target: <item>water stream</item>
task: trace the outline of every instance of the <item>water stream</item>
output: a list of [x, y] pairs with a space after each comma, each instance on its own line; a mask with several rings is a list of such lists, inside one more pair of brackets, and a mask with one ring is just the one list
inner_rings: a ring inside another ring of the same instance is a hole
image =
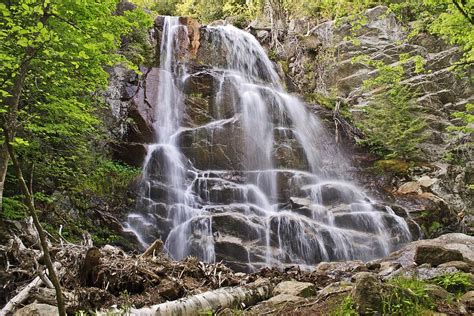
[[187, 28], [175, 17], [165, 17], [160, 49], [160, 74], [157, 103], [153, 104], [154, 114], [155, 143], [148, 146], [148, 153], [144, 163], [142, 189], [136, 213], [130, 214], [127, 225], [137, 235], [144, 246], [158, 237], [164, 240], [167, 253], [178, 260], [190, 255], [196, 256], [205, 261], [224, 260], [235, 269], [252, 270], [269, 265], [299, 264], [310, 265], [321, 261], [359, 259], [367, 260], [385, 255], [411, 239], [407, 223], [387, 206], [372, 199], [356, 183], [349, 181], [350, 163], [340, 151], [318, 117], [309, 111], [303, 102], [285, 92], [273, 64], [255, 38], [250, 34], [229, 25], [206, 28], [206, 39], [221, 58], [212, 60], [204, 72], [213, 78], [215, 96], [211, 105], [212, 121], [191, 125], [183, 121], [189, 111], [184, 90], [194, 74], [189, 72], [183, 59], [183, 48], [188, 46]]

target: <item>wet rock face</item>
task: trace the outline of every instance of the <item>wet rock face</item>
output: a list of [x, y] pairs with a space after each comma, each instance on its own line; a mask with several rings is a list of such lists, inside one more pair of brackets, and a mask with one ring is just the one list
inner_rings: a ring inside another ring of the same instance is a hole
[[356, 259], [367, 260], [385, 255], [417, 236], [404, 219], [408, 213], [373, 201], [360, 187], [345, 180], [351, 169], [321, 122], [296, 98], [284, 93], [274, 66], [263, 50], [250, 35], [237, 29], [221, 26], [201, 27], [190, 19], [175, 19], [158, 17], [155, 22], [159, 66], [144, 70], [130, 101], [127, 146], [140, 145], [148, 151], [127, 152], [146, 160], [136, 213], [128, 217], [128, 230], [142, 236], [141, 241], [144, 246], [159, 238], [163, 239], [165, 251], [178, 260], [191, 255], [207, 261], [222, 260], [235, 270], [253, 271], [267, 265], [316, 264], [322, 261]]

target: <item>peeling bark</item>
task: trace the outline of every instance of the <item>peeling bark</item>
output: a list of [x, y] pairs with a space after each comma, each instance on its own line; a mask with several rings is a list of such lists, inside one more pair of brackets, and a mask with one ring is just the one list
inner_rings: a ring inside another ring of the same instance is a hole
[[271, 295], [273, 287], [272, 283], [268, 280], [262, 279], [246, 286], [221, 288], [177, 300], [156, 305], [148, 308], [133, 309], [129, 312], [134, 315], [154, 315], [158, 316], [167, 315], [196, 315], [202, 312], [214, 311], [218, 309], [229, 308], [242, 308], [254, 305], [261, 301], [268, 299]]

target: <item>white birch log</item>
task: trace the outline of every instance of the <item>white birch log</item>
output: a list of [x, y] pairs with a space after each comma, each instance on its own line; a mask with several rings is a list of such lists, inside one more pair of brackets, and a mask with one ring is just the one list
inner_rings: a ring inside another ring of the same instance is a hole
[[[4, 306], [0, 311], [0, 316], [5, 316], [12, 312], [20, 305], [30, 297], [30, 293], [34, 288], [38, 288], [44, 284], [44, 280], [48, 280], [46, 281], [50, 283], [52, 282], [48, 278], [46, 271], [42, 271], [40, 276], [35, 277], [34, 279]], [[53, 265], [56, 270], [61, 266], [61, 264], [57, 262]]]
[[38, 287], [42, 285], [43, 283], [42, 279], [38, 276], [34, 279], [5, 305], [1, 311], [0, 309], [0, 316], [5, 316], [12, 312], [29, 297], [31, 290]]
[[[182, 316], [189, 315], [198, 315], [199, 312], [214, 311], [225, 308], [245, 308], [256, 304], [261, 301], [268, 299], [271, 295], [273, 285], [267, 280], [259, 280], [246, 286], [234, 287], [225, 287], [176, 300], [144, 308], [130, 310], [130, 315], [147, 316], [159, 316], [178, 315]], [[97, 315], [108, 315], [109, 311]]]

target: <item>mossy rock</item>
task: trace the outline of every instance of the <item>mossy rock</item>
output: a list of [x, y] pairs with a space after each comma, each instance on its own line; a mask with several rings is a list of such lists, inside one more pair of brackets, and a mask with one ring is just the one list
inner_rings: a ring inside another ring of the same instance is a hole
[[388, 173], [400, 175], [405, 174], [407, 173], [409, 168], [411, 167], [411, 163], [408, 162], [404, 160], [398, 159], [387, 159], [385, 160], [379, 160], [374, 163], [374, 166], [375, 170], [380, 172], [381, 173]]
[[332, 110], [334, 109], [336, 104], [336, 100], [333, 98], [324, 95], [319, 93], [311, 93], [305, 95], [305, 101], [309, 102], [310, 103], [314, 103], [323, 106], [328, 109]]

